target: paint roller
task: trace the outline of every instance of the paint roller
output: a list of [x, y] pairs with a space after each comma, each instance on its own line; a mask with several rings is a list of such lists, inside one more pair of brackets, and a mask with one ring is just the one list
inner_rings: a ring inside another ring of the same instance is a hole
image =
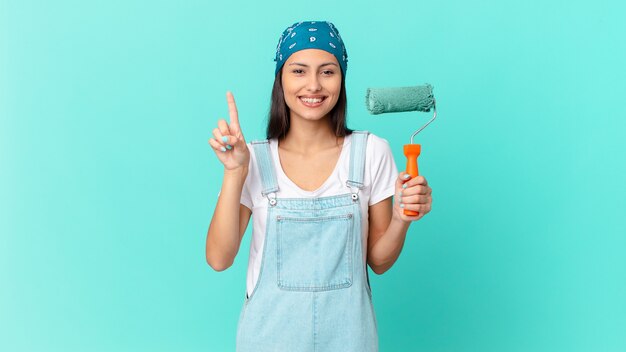
[[[366, 95], [366, 106], [370, 114], [375, 114], [412, 111], [429, 112], [433, 110], [433, 118], [412, 134], [410, 140], [410, 144], [404, 144], [404, 154], [407, 159], [407, 163], [406, 172], [413, 177], [419, 176], [417, 159], [420, 154], [421, 149], [421, 145], [413, 142], [415, 136], [420, 132], [436, 118], [436, 109], [435, 100], [432, 91], [433, 87], [429, 84], [419, 86], [384, 88], [368, 88]], [[408, 216], [418, 216], [419, 212], [404, 209], [404, 214]]]

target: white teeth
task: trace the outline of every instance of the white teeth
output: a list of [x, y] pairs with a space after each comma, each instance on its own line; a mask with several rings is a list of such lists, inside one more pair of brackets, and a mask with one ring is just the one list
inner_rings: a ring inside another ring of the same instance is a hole
[[311, 103], [318, 103], [322, 101], [324, 99], [318, 98], [307, 98], [301, 97], [300, 99], [304, 101], [304, 102]]

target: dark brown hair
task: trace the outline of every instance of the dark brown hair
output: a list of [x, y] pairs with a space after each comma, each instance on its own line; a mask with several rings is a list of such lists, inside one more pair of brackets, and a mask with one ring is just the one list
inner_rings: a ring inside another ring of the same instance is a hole
[[[282, 69], [280, 69], [276, 75], [273, 86], [268, 124], [266, 134], [268, 139], [276, 138], [280, 140], [284, 138], [289, 130], [290, 126], [290, 119], [289, 108], [285, 101], [282, 83]], [[340, 95], [336, 104], [330, 112], [330, 122], [336, 137], [343, 137], [352, 133], [353, 131], [347, 127], [346, 121], [347, 113], [347, 101], [344, 77], [342, 76]]]

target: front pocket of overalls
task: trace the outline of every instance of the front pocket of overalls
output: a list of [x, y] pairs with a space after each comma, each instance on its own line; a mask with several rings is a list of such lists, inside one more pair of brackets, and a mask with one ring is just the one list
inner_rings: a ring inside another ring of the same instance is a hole
[[347, 213], [332, 216], [320, 217], [297, 217], [277, 216], [277, 283], [280, 289], [298, 291], [321, 291], [337, 289], [348, 287], [352, 284], [352, 247], [353, 213]]

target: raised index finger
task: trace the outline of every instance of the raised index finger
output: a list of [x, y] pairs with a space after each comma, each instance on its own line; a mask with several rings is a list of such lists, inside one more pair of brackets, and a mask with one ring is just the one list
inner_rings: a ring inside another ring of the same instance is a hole
[[227, 99], [229, 110], [230, 120], [230, 124], [238, 130], [239, 130], [238, 113], [235, 101], [232, 92], [228, 91], [227, 92]]

